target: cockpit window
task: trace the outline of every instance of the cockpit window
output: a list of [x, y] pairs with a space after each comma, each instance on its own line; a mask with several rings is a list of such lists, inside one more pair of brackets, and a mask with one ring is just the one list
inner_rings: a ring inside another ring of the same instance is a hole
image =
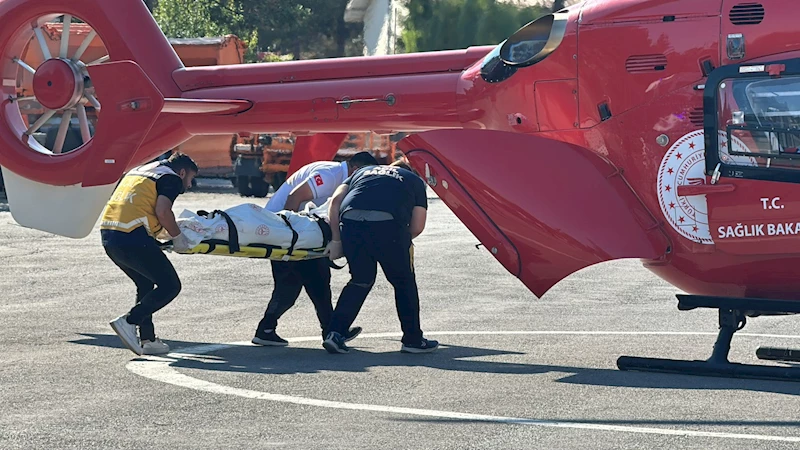
[[505, 41], [500, 44], [485, 57], [481, 69], [481, 74], [485, 81], [493, 83], [503, 81], [515, 73], [517, 69], [533, 65], [549, 56], [561, 43], [565, 35], [568, 16], [568, 12], [560, 12], [543, 16], [527, 24], [521, 28]]
[[722, 177], [792, 183], [800, 183], [800, 57], [765, 62], [724, 65], [712, 70], [703, 86], [703, 118], [706, 149], [705, 154], [706, 174], [710, 176], [712, 185]]
[[771, 79], [749, 83], [745, 91], [750, 106], [759, 125], [766, 126], [774, 126], [788, 128], [800, 126], [800, 78], [796, 77], [788, 77], [790, 78]]
[[718, 104], [718, 123], [720, 131], [727, 135], [721, 140], [720, 159], [726, 162], [723, 152], [744, 157], [748, 165], [769, 168], [780, 168], [800, 170], [800, 76], [787, 76], [779, 78], [759, 78], [740, 80], [728, 79], [721, 83]]
[[502, 44], [500, 44], [491, 51], [484, 59], [481, 68], [481, 75], [484, 80], [489, 83], [496, 83], [507, 79], [517, 71], [517, 67], [510, 66], [504, 63], [500, 57], [500, 49]]
[[[545, 48], [551, 36], [555, 20], [553, 14], [549, 14], [527, 24], [512, 35], [501, 47], [500, 52], [500, 56], [503, 61], [511, 65], [530, 65], [544, 58], [546, 54], [541, 57], [537, 60], [536, 58]], [[559, 42], [563, 36], [563, 32], [560, 36], [556, 36]]]
[[543, 50], [546, 44], [546, 39], [540, 40], [528, 40], [509, 45], [509, 54], [507, 57], [508, 61], [519, 62], [528, 61]]

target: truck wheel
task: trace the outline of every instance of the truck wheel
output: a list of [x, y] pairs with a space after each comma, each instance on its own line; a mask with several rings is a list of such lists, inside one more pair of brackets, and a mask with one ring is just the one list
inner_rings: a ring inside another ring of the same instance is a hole
[[250, 187], [249, 177], [245, 176], [238, 176], [236, 184], [237, 189], [241, 196], [246, 197], [253, 195]]
[[277, 191], [284, 182], [285, 182], [287, 173], [285, 172], [279, 172], [275, 173], [272, 179], [272, 186], [275, 191]]
[[263, 198], [267, 196], [269, 192], [269, 184], [261, 177], [253, 177], [249, 180], [252, 186], [252, 195], [259, 198]]

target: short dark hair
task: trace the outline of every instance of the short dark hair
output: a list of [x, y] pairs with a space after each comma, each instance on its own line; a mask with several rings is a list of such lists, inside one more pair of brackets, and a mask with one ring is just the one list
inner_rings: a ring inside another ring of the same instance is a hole
[[420, 176], [420, 175], [409, 163], [405, 158], [400, 158], [402, 159], [397, 159], [397, 160], [390, 164], [390, 166], [399, 167], [407, 170], [412, 172], [413, 173], [418, 176]]
[[370, 153], [365, 151], [354, 154], [349, 160], [350, 165], [356, 167], [362, 167], [374, 165], [378, 165], [379, 164], [376, 158]]
[[198, 167], [194, 160], [189, 156], [180, 152], [174, 152], [163, 164], [171, 168], [173, 171], [178, 172], [183, 169], [193, 172], [197, 174], [199, 171]]

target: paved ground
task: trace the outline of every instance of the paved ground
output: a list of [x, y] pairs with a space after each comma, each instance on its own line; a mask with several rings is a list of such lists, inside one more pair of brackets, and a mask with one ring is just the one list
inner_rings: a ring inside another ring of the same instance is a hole
[[[575, 449], [649, 448], [756, 449], [800, 448], [800, 383], [736, 380], [619, 371], [614, 362], [621, 355], [706, 359], [716, 336], [716, 314], [712, 311], [677, 312], [673, 288], [643, 269], [637, 261], [613, 262], [586, 269], [565, 280], [540, 300], [506, 272], [438, 199], [431, 199], [429, 228], [417, 241], [416, 263], [422, 300], [422, 325], [428, 337], [439, 339], [444, 347], [430, 355], [399, 354], [399, 330], [391, 289], [382, 274], [356, 323], [366, 329], [349, 355], [328, 355], [321, 346], [313, 310], [305, 293], [281, 321], [278, 332], [293, 341], [288, 348], [263, 348], [248, 345], [272, 288], [268, 262], [219, 257], [170, 255], [185, 283], [180, 297], [155, 316], [157, 331], [176, 351], [166, 358], [138, 358], [122, 346], [107, 324], [133, 303], [133, 284], [104, 256], [97, 231], [83, 241], [60, 238], [16, 226], [8, 212], [0, 212], [0, 293], [0, 448], [211, 448], [363, 449], [386, 448], [474, 449], [494, 448]], [[800, 347], [800, 323], [795, 317], [751, 319], [744, 331], [750, 334], [780, 334], [788, 337], [736, 336], [732, 359], [757, 363], [754, 349], [763, 344]], [[179, 199], [176, 211], [227, 207], [247, 201], [218, 187], [212, 193], [190, 193]], [[348, 278], [346, 271], [333, 271], [335, 297]]]

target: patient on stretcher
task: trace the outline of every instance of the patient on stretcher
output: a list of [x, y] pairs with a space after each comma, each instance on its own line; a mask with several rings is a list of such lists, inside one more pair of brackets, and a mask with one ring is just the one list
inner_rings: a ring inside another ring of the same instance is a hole
[[[177, 224], [188, 239], [193, 253], [236, 254], [233, 256], [272, 257], [271, 252], [263, 252], [264, 249], [277, 250], [276, 255], [292, 255], [296, 252], [303, 257], [322, 257], [321, 253], [330, 239], [330, 227], [327, 222], [327, 203], [319, 206], [309, 202], [299, 212], [287, 211], [271, 212], [256, 204], [246, 203], [220, 211], [203, 211], [193, 212], [185, 209], [177, 218]], [[255, 253], [239, 252], [248, 249], [262, 250]], [[225, 251], [214, 251], [214, 247], [225, 247]], [[272, 259], [285, 259], [278, 257]]]

